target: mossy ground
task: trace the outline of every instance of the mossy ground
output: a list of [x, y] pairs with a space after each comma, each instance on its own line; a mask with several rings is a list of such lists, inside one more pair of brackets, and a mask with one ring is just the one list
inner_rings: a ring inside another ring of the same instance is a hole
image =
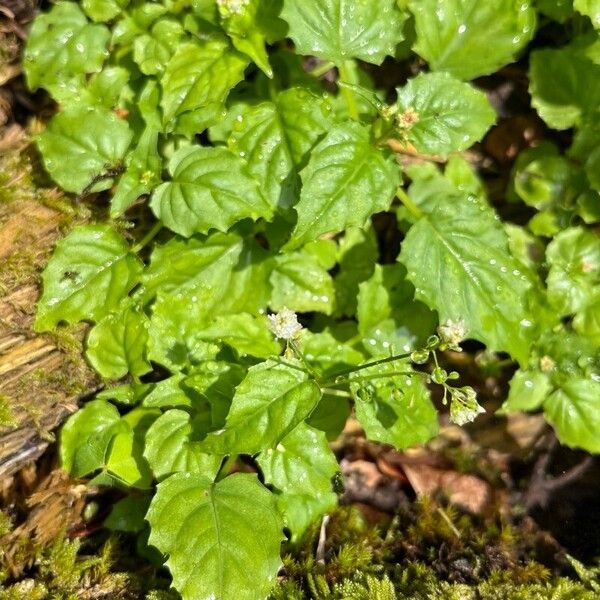
[[[330, 515], [325, 544], [319, 544], [320, 525], [315, 523], [297, 547], [288, 549], [279, 581], [269, 600], [595, 600], [600, 595], [600, 569], [587, 568], [564, 554], [552, 540], [527, 523], [517, 527], [496, 521], [486, 522], [459, 514], [448, 508], [441, 511], [424, 499], [399, 512], [384, 524], [369, 525], [356, 507], [342, 507]], [[169, 582], [167, 572], [136, 554], [144, 542], [130, 536], [120, 537], [101, 532], [79, 539], [61, 535], [48, 548], [29, 548], [30, 556], [23, 556], [32, 566], [16, 581], [10, 581], [0, 553], [0, 600], [73, 600], [81, 598], [177, 600], [177, 594], [168, 590]], [[0, 518], [0, 529], [11, 530], [7, 519], [3, 514]]]

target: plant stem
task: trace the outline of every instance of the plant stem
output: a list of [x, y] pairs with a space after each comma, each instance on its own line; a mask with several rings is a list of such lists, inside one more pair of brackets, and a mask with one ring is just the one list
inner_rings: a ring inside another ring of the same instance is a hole
[[133, 246], [132, 251], [137, 254], [160, 232], [163, 226], [160, 221], [155, 223], [152, 227], [146, 234], [137, 244]]
[[383, 379], [403, 375], [407, 375], [424, 374], [418, 371], [390, 371], [390, 372], [367, 375], [356, 377], [351, 378], [339, 379], [330, 385], [343, 385], [351, 383], [351, 382], [368, 381], [376, 379]]
[[347, 398], [352, 398], [351, 394], [345, 391], [332, 388], [321, 388], [322, 393], [325, 394], [338, 397]]
[[408, 195], [403, 188], [399, 187], [396, 192], [396, 195], [405, 207], [409, 211], [411, 215], [417, 219], [424, 217], [423, 213], [419, 207], [414, 203]]
[[330, 61], [319, 64], [316, 68], [309, 72], [311, 75], [317, 78], [321, 77], [323, 75], [335, 67], [335, 64], [331, 61]]
[[[346, 101], [349, 114], [352, 120], [359, 121], [359, 112], [354, 93], [348, 86], [340, 86], [343, 95]], [[351, 83], [350, 78], [350, 73], [348, 67], [348, 62], [345, 62], [338, 66], [340, 78], [341, 82]]]
[[329, 377], [323, 384], [324, 386], [330, 382], [335, 383], [336, 379], [368, 368], [404, 359], [410, 357], [411, 353], [402, 354], [391, 356], [384, 359], [381, 359], [343, 370]]

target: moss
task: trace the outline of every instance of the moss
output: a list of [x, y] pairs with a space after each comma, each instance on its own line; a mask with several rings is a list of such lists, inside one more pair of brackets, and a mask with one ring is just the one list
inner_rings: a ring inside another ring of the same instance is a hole
[[15, 419], [13, 414], [10, 408], [9, 399], [6, 395], [0, 394], [0, 427], [9, 427], [15, 424]]
[[572, 563], [579, 577], [569, 578], [572, 573], [567, 557], [559, 552], [548, 565], [540, 561], [548, 555], [548, 548], [539, 547], [543, 537], [530, 528], [512, 526], [499, 520], [485, 522], [458, 513], [450, 507], [441, 512], [426, 498], [405, 508], [385, 526], [375, 527], [366, 524], [355, 508], [341, 508], [331, 515], [322, 561], [316, 559], [319, 523], [312, 527], [301, 542], [290, 550], [284, 560], [285, 574], [271, 596], [271, 600], [432, 600], [517, 600], [550, 598], [591, 600], [600, 594], [600, 569], [587, 569], [578, 563]]

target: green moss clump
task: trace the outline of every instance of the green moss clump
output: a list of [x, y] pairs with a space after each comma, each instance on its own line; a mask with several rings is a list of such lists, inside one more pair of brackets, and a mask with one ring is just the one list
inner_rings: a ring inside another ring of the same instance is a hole
[[342, 508], [332, 514], [327, 530], [327, 543], [321, 551], [321, 561], [316, 558], [319, 524], [312, 527], [304, 538], [284, 559], [284, 574], [269, 600], [458, 600], [591, 600], [600, 597], [600, 569], [588, 569], [560, 552], [557, 545], [551, 548], [557, 553], [550, 564], [543, 563], [536, 553], [541, 541], [539, 533], [526, 527], [518, 528], [499, 522], [485, 522], [458, 513], [451, 508], [442, 511], [424, 499], [405, 508], [393, 519], [379, 526], [367, 525], [355, 508]]

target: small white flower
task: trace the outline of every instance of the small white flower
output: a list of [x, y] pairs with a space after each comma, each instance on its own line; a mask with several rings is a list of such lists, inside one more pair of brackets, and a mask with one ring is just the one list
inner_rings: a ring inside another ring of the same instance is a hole
[[556, 364], [554, 360], [549, 356], [545, 355], [540, 360], [540, 368], [542, 372], [546, 373], [552, 371], [556, 366]]
[[239, 13], [249, 4], [249, 0], [217, 0], [217, 4], [224, 14], [235, 14]]
[[396, 115], [396, 124], [399, 129], [403, 130], [407, 130], [411, 129], [413, 125], [419, 121], [419, 115], [412, 107], [408, 107], [403, 113]]
[[279, 312], [268, 316], [270, 329], [277, 338], [288, 340], [296, 340], [302, 331], [302, 326], [298, 321], [296, 313], [284, 306]]
[[461, 426], [474, 421], [477, 416], [486, 412], [484, 408], [478, 404], [475, 390], [469, 386], [461, 388], [452, 388], [451, 393], [450, 420], [454, 423]]
[[437, 331], [443, 346], [455, 351], [460, 352], [462, 351], [459, 344], [466, 337], [467, 331], [464, 321], [460, 320], [455, 321], [451, 320], [448, 320], [438, 327]]

